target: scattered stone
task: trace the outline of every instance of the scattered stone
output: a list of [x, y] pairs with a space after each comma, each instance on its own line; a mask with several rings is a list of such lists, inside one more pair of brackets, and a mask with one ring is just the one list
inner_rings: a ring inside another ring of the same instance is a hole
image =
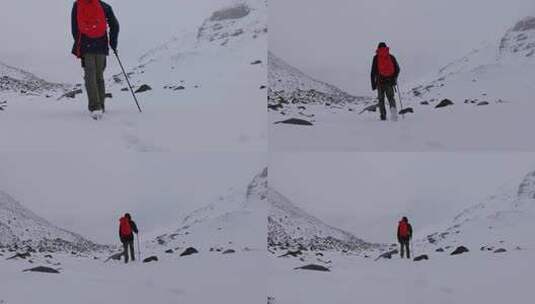
[[260, 60], [256, 60], [252, 62], [251, 65], [257, 65], [262, 63], [262, 61]]
[[197, 252], [199, 251], [192, 247], [188, 247], [190, 248], [187, 248], [184, 252], [179, 255], [182, 256], [189, 256], [195, 254], [199, 253]]
[[185, 90], [185, 87], [183, 86], [178, 86], [174, 88], [174, 91], [183, 90]]
[[391, 259], [393, 255], [395, 255], [399, 253], [400, 252], [396, 249], [389, 251], [382, 254], [378, 256], [375, 260], [376, 261], [382, 258], [385, 259]]
[[265, 85], [261, 85], [260, 88], [260, 90], [266, 89], [266, 86]]
[[399, 112], [400, 115], [403, 115], [409, 113], [414, 113], [414, 109], [412, 107], [408, 107], [408, 108], [403, 109], [400, 111]]
[[442, 252], [446, 251], [442, 248], [439, 248], [434, 251], [438, 252]]
[[504, 253], [508, 251], [504, 248], [500, 248], [498, 249], [497, 249], [493, 252], [496, 253]]
[[236, 251], [232, 249], [227, 249], [229, 250], [225, 250], [222, 254], [232, 254], [236, 252]]
[[294, 270], [300, 270], [298, 269], [305, 270], [309, 270], [318, 271], [329, 272], [331, 271], [327, 268], [323, 266], [315, 264], [310, 264], [300, 267], [294, 268]]
[[459, 255], [464, 253], [469, 252], [469, 249], [463, 246], [460, 246], [456, 248], [450, 255]]
[[429, 102], [427, 101], [423, 101], [419, 103], [422, 105], [429, 105]]
[[288, 124], [306, 126], [313, 126], [313, 124], [307, 120], [295, 118], [285, 120], [276, 122], [273, 124]]
[[37, 267], [32, 268], [28, 269], [22, 271], [25, 272], [32, 272], [49, 273], [53, 273], [57, 274], [61, 273], [57, 270], [49, 267], [41, 266], [39, 266]]
[[413, 259], [416, 263], [416, 261], [429, 260], [429, 259], [428, 255], [424, 254], [419, 256], [418, 256]]
[[129, 88], [125, 88], [127, 87], [123, 88], [120, 90], [124, 92], [126, 91], [129, 91]]
[[49, 254], [44, 256], [46, 258], [52, 259], [53, 257], [53, 256]]
[[75, 90], [68, 92], [62, 95], [58, 100], [64, 98], [69, 98], [73, 99], [76, 98], [76, 95], [84, 93], [82, 89], [75, 89]]
[[143, 262], [144, 263], [156, 262], [158, 261], [158, 257], [156, 256], [151, 256], [149, 257], [144, 259]]
[[378, 108], [378, 104], [375, 104], [368, 106], [359, 112], [359, 115], [365, 112], [376, 112]]
[[440, 102], [440, 103], [435, 106], [435, 108], [441, 108], [453, 105], [455, 104], [450, 100], [448, 99], [445, 99]]
[[476, 104], [478, 106], [489, 105], [489, 102], [485, 101], [483, 101]]
[[296, 257], [303, 254], [301, 250], [297, 250], [293, 251], [292, 250], [288, 250], [287, 253], [284, 254], [278, 257], [285, 257], [289, 256]]
[[6, 259], [9, 260], [21, 258], [19, 259], [25, 259], [31, 256], [32, 255], [28, 252], [24, 253], [18, 253], [13, 256], [12, 256]]
[[123, 255], [123, 253], [121, 252], [119, 253], [117, 253], [112, 255], [105, 260], [105, 262], [108, 262], [110, 260], [120, 261]]
[[140, 93], [152, 90], [152, 89], [149, 85], [145, 84], [141, 85], [135, 92], [136, 93]]
[[170, 254], [174, 253], [173, 249], [169, 249], [164, 252]]
[[107, 98], [113, 98], [113, 97], [112, 93], [106, 93], [105, 96]]

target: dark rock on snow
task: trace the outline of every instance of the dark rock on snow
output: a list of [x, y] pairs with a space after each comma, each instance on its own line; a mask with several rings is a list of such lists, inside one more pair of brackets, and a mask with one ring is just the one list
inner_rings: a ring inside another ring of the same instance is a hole
[[121, 252], [119, 253], [117, 253], [112, 255], [105, 260], [105, 262], [108, 262], [110, 260], [114, 260], [118, 261], [122, 259], [123, 253]]
[[83, 93], [82, 89], [77, 89], [66, 93], [60, 97], [60, 99], [64, 97], [73, 99], [77, 96], [75, 95], [81, 94]]
[[400, 115], [403, 115], [409, 113], [414, 113], [414, 109], [412, 107], [408, 107], [408, 108], [403, 109], [400, 111], [399, 112]]
[[508, 251], [504, 248], [500, 248], [498, 249], [497, 249], [493, 252], [496, 253], [504, 253]]
[[294, 270], [300, 270], [298, 269], [305, 270], [309, 270], [318, 271], [329, 272], [331, 271], [327, 268], [323, 266], [315, 264], [310, 264], [300, 267], [294, 268]]
[[251, 65], [255, 65], [260, 64], [263, 62], [260, 60], [256, 60], [252, 62]]
[[483, 101], [476, 104], [478, 106], [489, 105], [489, 102], [485, 101]]
[[453, 105], [455, 104], [450, 100], [448, 99], [445, 99], [440, 102], [440, 103], [435, 106], [435, 108], [441, 108]]
[[113, 98], [113, 97], [112, 93], [106, 93], [105, 96], [107, 98]]
[[25, 259], [31, 256], [32, 255], [28, 252], [24, 253], [18, 253], [13, 256], [12, 256], [6, 259], [9, 260], [21, 258], [19, 259]]
[[413, 259], [415, 261], [429, 260], [429, 259], [428, 255], [423, 254], [423, 255], [418, 256]]
[[174, 253], [173, 249], [169, 249], [164, 252], [170, 254]]
[[438, 252], [444, 252], [444, 249], [443, 248], [439, 248], [434, 251]]
[[154, 262], [158, 261], [158, 257], [156, 256], [151, 256], [149, 257], [144, 259], [143, 262], [143, 263], [147, 263]]
[[312, 126], [314, 125], [310, 122], [306, 120], [294, 118], [276, 122], [273, 124], [289, 124], [305, 126]]
[[187, 256], [195, 254], [199, 253], [198, 252], [195, 248], [191, 247], [190, 247], [188, 248], [184, 251], [184, 252], [179, 255], [182, 256]]
[[469, 252], [469, 249], [463, 246], [460, 246], [456, 248], [450, 255], [458, 255], [462, 254], [466, 252]]
[[141, 85], [135, 92], [136, 93], [140, 93], [152, 90], [152, 89], [149, 85], [145, 84]]
[[236, 251], [232, 249], [227, 249], [229, 250], [225, 250], [222, 254], [232, 254], [236, 252]]
[[375, 259], [376, 261], [382, 258], [387, 259], [391, 259], [393, 255], [397, 254], [400, 252], [396, 249], [386, 252], [380, 255]]
[[61, 273], [57, 270], [49, 267], [42, 266], [38, 266], [30, 269], [23, 270], [23, 272], [32, 272], [49, 273]]
[[376, 112], [378, 107], [378, 105], [376, 104], [372, 105], [371, 105], [365, 108], [360, 112], [358, 113], [361, 114], [365, 112]]
[[303, 254], [301, 250], [297, 250], [293, 251], [292, 250], [288, 250], [287, 253], [284, 254], [278, 257], [285, 257], [289, 256], [296, 257]]

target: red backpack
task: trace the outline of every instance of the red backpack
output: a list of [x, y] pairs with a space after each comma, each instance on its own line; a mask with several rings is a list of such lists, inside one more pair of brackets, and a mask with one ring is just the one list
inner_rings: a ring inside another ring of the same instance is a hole
[[124, 217], [120, 219], [120, 236], [123, 237], [128, 237], [132, 235], [132, 228], [130, 224], [130, 220], [128, 218]]
[[382, 77], [392, 77], [395, 73], [395, 66], [391, 56], [389, 52], [389, 48], [387, 47], [382, 47], [377, 49], [377, 63], [379, 75]]
[[99, 0], [77, 0], [77, 15], [78, 29], [80, 33], [90, 38], [100, 38], [106, 35], [107, 25], [106, 16], [103, 8]]
[[409, 236], [409, 225], [408, 223], [404, 221], [400, 221], [399, 224], [398, 229], [398, 233], [400, 237], [404, 238], [408, 238]]

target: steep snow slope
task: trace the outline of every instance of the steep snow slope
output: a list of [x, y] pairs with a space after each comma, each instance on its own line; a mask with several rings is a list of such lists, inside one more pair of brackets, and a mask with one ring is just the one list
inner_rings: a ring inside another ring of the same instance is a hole
[[349, 94], [332, 85], [320, 81], [312, 78], [302, 72], [284, 61], [271, 52], [268, 52], [268, 79], [269, 83], [268, 94], [268, 109], [270, 110], [271, 120], [278, 120], [282, 117], [288, 116], [292, 116], [311, 119], [314, 115], [308, 114], [306, 108], [310, 106], [316, 106], [322, 109], [335, 109], [349, 105], [354, 105], [369, 100], [369, 98], [363, 97], [356, 97]]
[[347, 232], [328, 225], [317, 218], [312, 216], [293, 204], [285, 197], [272, 188], [268, 188], [268, 199], [270, 208], [268, 218], [268, 246], [274, 254], [275, 251], [299, 248], [315, 251], [333, 251], [359, 253], [364, 250], [380, 247], [379, 245], [371, 244], [364, 241]]
[[[8, 149], [29, 149], [75, 151], [92, 149], [122, 151], [150, 151], [247, 150], [252, 151], [265, 150], [267, 139], [265, 102], [266, 68], [265, 63], [267, 54], [266, 5], [263, 1], [243, 1], [238, 5], [233, 1], [214, 1], [213, 14], [187, 18], [198, 22], [179, 26], [174, 38], [143, 55], [138, 63], [124, 62], [136, 90], [144, 84], [151, 86], [152, 90], [137, 94], [144, 112], [139, 116], [120, 70], [107, 71], [113, 75], [107, 85], [112, 97], [107, 99], [106, 115], [103, 121], [96, 123], [87, 119], [87, 103], [85, 94], [79, 94], [72, 100], [65, 99], [45, 103], [38, 97], [28, 98], [13, 94], [0, 95], [9, 102], [9, 109], [4, 112], [0, 125], [1, 148]], [[177, 20], [188, 10], [177, 11]]]
[[152, 248], [156, 249], [167, 248], [185, 248], [187, 244], [205, 251], [222, 251], [227, 249], [265, 252], [265, 237], [267, 233], [267, 224], [266, 219], [267, 209], [266, 205], [267, 177], [267, 168], [253, 179], [249, 185], [238, 190], [233, 190], [227, 195], [220, 197], [217, 201], [198, 209], [184, 217], [176, 231], [158, 236], [152, 243]]
[[0, 247], [4, 247], [13, 250], [36, 250], [40, 252], [72, 252], [87, 253], [107, 249], [107, 247], [93, 243], [79, 235], [57, 227], [27, 209], [6, 193], [0, 191]]
[[51, 95], [67, 90], [69, 86], [62, 84], [48, 82], [28, 72], [5, 64], [0, 61], [0, 94], [7, 92], [15, 92], [22, 95], [40, 95], [44, 93]]

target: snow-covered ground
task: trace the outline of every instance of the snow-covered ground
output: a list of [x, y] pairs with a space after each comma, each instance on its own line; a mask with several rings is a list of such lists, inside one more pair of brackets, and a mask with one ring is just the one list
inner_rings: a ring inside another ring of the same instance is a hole
[[[338, 303], [354, 303], [356, 298], [363, 302], [437, 303], [500, 303], [514, 299], [524, 301], [530, 298], [529, 281], [532, 261], [535, 256], [535, 242], [532, 234], [535, 215], [535, 201], [534, 188], [535, 172], [531, 171], [523, 177], [518, 178], [519, 182], [509, 183], [495, 191], [492, 195], [480, 200], [475, 204], [467, 203], [466, 207], [451, 219], [444, 219], [443, 224], [437, 223], [423, 227], [417, 225], [412, 246], [412, 258], [426, 254], [428, 259], [423, 261], [401, 260], [396, 252], [389, 258], [379, 257], [384, 253], [396, 249], [395, 244], [372, 248], [361, 251], [323, 250], [294, 246], [288, 249], [295, 255], [283, 255], [287, 249], [271, 248], [268, 276], [268, 293], [272, 298], [272, 303], [324, 303], [334, 301]], [[310, 264], [326, 267], [327, 271], [295, 269]], [[459, 255], [450, 255], [461, 245], [469, 250]], [[294, 216], [288, 214], [287, 222], [293, 222]], [[360, 209], [370, 208], [364, 202]], [[331, 194], [332, 199], [338, 199], [337, 194]], [[294, 233], [295, 237], [300, 237], [300, 233]], [[323, 209], [333, 208], [337, 205]]]
[[[520, 21], [496, 42], [479, 47], [464, 57], [446, 66], [431, 80], [424, 80], [415, 85], [401, 84], [403, 107], [413, 107], [415, 113], [407, 115], [397, 123], [379, 121], [377, 112], [362, 111], [376, 101], [362, 100], [350, 103], [315, 103], [306, 98], [294, 102], [290, 100], [272, 102], [280, 107], [270, 108], [270, 119], [272, 123], [292, 118], [302, 119], [311, 122], [314, 126], [299, 126], [288, 124], [272, 124], [270, 128], [270, 143], [275, 150], [305, 151], [310, 150], [333, 151], [442, 151], [487, 150], [531, 150], [535, 147], [532, 142], [519, 135], [534, 127], [530, 117], [535, 109], [532, 93], [535, 89], [532, 79], [535, 61], [533, 35], [535, 28], [532, 17]], [[286, 75], [291, 68], [273, 64], [270, 68], [287, 70], [272, 75]], [[434, 108], [444, 99], [450, 99], [454, 104], [443, 108]], [[282, 81], [270, 76], [270, 83]], [[295, 82], [292, 77], [288, 77], [287, 83]]]
[[[159, 46], [146, 46], [147, 54], [140, 54], [139, 62], [124, 62], [136, 89], [145, 83], [153, 89], [137, 95], [144, 113], [138, 113], [130, 92], [126, 89], [126, 84], [112, 56], [108, 58], [109, 62], [107, 88], [112, 97], [107, 99], [106, 115], [102, 121], [96, 122], [88, 118], [86, 94], [77, 94], [75, 98], [57, 98], [62, 94], [58, 92], [37, 92], [33, 94], [23, 94], [16, 88], [1, 90], [0, 101], [7, 101], [7, 106], [0, 118], [0, 149], [5, 150], [113, 151], [170, 152], [207, 150], [216, 151], [265, 151], [267, 147], [267, 137], [265, 101], [266, 69], [267, 40], [266, 19], [267, 10], [264, 1], [252, 0], [239, 5], [231, 1], [213, 1], [213, 13], [208, 15], [188, 16], [188, 10], [177, 11], [176, 20], [183, 14], [192, 22], [186, 24], [178, 23], [175, 36], [166, 38], [168, 41]], [[130, 35], [121, 39], [137, 39]], [[18, 77], [6, 72], [4, 76]]]

